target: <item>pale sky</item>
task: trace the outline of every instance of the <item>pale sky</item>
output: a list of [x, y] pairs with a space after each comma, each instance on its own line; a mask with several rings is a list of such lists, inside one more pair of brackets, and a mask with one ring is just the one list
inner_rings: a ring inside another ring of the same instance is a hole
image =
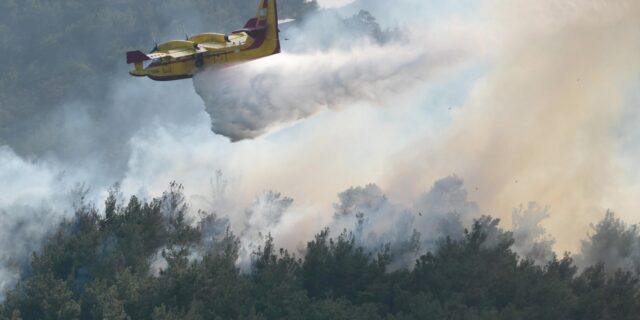
[[342, 6], [349, 3], [353, 2], [355, 0], [318, 0], [318, 2], [321, 6], [326, 7], [337, 7]]

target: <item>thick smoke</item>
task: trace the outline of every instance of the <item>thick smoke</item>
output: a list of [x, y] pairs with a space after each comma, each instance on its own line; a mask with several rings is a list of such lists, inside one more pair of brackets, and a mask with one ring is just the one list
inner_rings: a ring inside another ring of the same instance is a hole
[[386, 197], [378, 186], [371, 184], [364, 187], [353, 187], [343, 192], [338, 195], [340, 201], [334, 205], [335, 212], [333, 224], [329, 227], [335, 237], [344, 232], [351, 232], [358, 244], [372, 252], [382, 251], [387, 244], [394, 260], [393, 267], [397, 267], [411, 265], [421, 250], [421, 234], [415, 228], [415, 214], [393, 203]]
[[628, 225], [623, 221], [616, 217], [613, 212], [607, 212], [605, 217], [595, 225], [591, 225], [592, 231], [588, 239], [582, 241], [582, 249], [581, 253], [576, 260], [577, 264], [583, 267], [591, 266], [600, 263], [604, 264], [606, 270], [610, 272], [620, 269], [628, 271], [640, 272], [640, 231], [637, 225]]
[[[51, 221], [55, 215], [52, 209], [44, 205], [35, 207], [16, 205], [0, 209], [0, 221], [2, 221], [0, 228], [0, 241], [5, 244], [12, 244], [3, 247], [0, 256], [0, 292], [4, 292], [7, 289], [13, 287], [18, 280], [23, 271], [28, 269], [31, 258], [31, 253], [38, 250], [47, 236], [52, 232], [54, 226], [57, 221]], [[40, 223], [33, 223], [36, 218]]]
[[507, 211], [518, 204], [534, 200], [549, 206], [554, 214], [544, 224], [556, 238], [561, 250], [576, 251], [579, 239], [587, 232], [586, 226], [608, 208], [613, 208], [626, 218], [631, 219], [638, 206], [628, 201], [638, 189], [638, 180], [628, 179], [628, 173], [638, 170], [620, 166], [618, 144], [621, 139], [619, 126], [625, 125], [635, 133], [638, 127], [622, 120], [628, 109], [637, 107], [637, 101], [628, 101], [629, 94], [638, 88], [636, 78], [640, 71], [640, 30], [638, 24], [640, 13], [640, 1], [524, 1], [489, 1], [483, 11], [490, 22], [483, 27], [490, 44], [491, 67], [486, 75], [477, 82], [462, 108], [453, 113], [451, 125], [438, 137], [424, 140], [406, 147], [393, 166], [398, 169], [388, 173], [388, 189], [393, 195], [411, 197], [444, 173], [455, 172], [464, 177], [469, 184], [480, 187], [474, 197], [482, 208], [489, 208], [508, 221]]
[[554, 257], [553, 247], [555, 240], [549, 236], [544, 228], [539, 224], [543, 221], [551, 216], [547, 207], [542, 207], [534, 202], [530, 202], [526, 209], [521, 206], [513, 211], [512, 216], [512, 230], [514, 241], [514, 251], [523, 257], [543, 266]]
[[499, 231], [498, 220], [491, 220], [481, 214], [477, 205], [469, 199], [463, 180], [455, 175], [436, 181], [429, 191], [420, 196], [412, 207], [404, 207], [391, 201], [377, 185], [370, 184], [364, 187], [353, 187], [339, 194], [339, 202], [334, 205], [335, 213], [331, 229], [335, 237], [345, 231], [353, 234], [358, 244], [372, 252], [378, 252], [387, 248], [393, 259], [391, 268], [411, 267], [419, 256], [435, 249], [438, 242], [446, 238], [459, 241], [464, 235], [464, 230], [470, 228], [474, 221], [478, 221], [488, 237], [487, 246], [509, 237], [513, 237], [514, 241], [513, 249], [523, 257], [542, 265], [553, 258], [553, 240], [548, 238], [544, 229], [539, 226], [540, 221], [549, 216], [546, 210], [531, 202], [526, 210], [520, 209], [514, 211], [514, 225], [512, 234]]
[[281, 222], [283, 216], [293, 203], [293, 199], [283, 196], [279, 193], [270, 191], [263, 194], [257, 198], [250, 208], [246, 209], [245, 214], [244, 225], [239, 235], [240, 240], [242, 245], [239, 258], [241, 267], [246, 271], [250, 266], [251, 256], [258, 248], [264, 244], [265, 238], [268, 234], [274, 232]]
[[60, 219], [71, 215], [75, 207], [84, 205], [84, 198], [87, 194], [87, 190], [81, 185], [72, 184], [74, 173], [67, 173], [55, 164], [38, 161], [27, 161], [19, 157], [7, 147], [0, 147], [0, 181], [4, 181], [0, 186], [0, 242], [2, 246], [0, 252], [0, 298], [5, 290], [13, 286], [19, 279], [23, 271], [28, 269], [32, 253], [40, 248], [46, 238], [55, 228]]
[[389, 105], [388, 95], [400, 94], [417, 83], [421, 83], [459, 65], [472, 51], [470, 42], [461, 47], [460, 42], [444, 42], [424, 33], [393, 34], [389, 31], [384, 32], [369, 13], [362, 11], [349, 19], [342, 20], [333, 14], [324, 13], [307, 19], [305, 23], [289, 32], [291, 36], [301, 38], [290, 45], [292, 53], [286, 51], [289, 45], [284, 45], [285, 53], [275, 56], [226, 68], [215, 68], [198, 74], [194, 79], [194, 85], [198, 93], [203, 99], [211, 119], [212, 130], [235, 141], [255, 138], [275, 127], [312, 116], [324, 109], [339, 109], [357, 102], [366, 101], [380, 105]]

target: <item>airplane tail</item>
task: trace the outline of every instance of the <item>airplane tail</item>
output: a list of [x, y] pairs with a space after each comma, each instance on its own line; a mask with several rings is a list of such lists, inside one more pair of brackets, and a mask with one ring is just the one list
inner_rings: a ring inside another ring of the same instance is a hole
[[140, 51], [129, 51], [131, 52], [127, 52], [127, 64], [129, 64], [134, 63], [136, 72], [137, 71], [142, 71], [143, 69], [143, 61], [147, 61], [152, 59], [145, 54]]
[[280, 45], [278, 23], [277, 0], [260, 0], [256, 17], [249, 20], [244, 26], [243, 30], [256, 39], [260, 40], [262, 46], [273, 50], [270, 54], [280, 53]]
[[127, 53], [127, 64], [133, 63], [137, 63], [149, 60], [151, 60], [151, 58], [147, 56], [147, 55], [140, 51], [130, 51], [128, 52]]

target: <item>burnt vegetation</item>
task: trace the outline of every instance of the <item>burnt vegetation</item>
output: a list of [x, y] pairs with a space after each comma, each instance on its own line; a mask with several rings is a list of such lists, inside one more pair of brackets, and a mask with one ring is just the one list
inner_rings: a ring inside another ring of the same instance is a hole
[[[228, 228], [228, 220], [201, 212], [199, 219], [192, 219], [179, 185], [173, 184], [162, 196], [147, 202], [132, 196], [125, 205], [116, 200], [121, 197], [115, 189], [108, 198], [102, 211], [90, 205], [80, 206], [73, 218], [63, 221], [38, 252], [34, 253], [30, 267], [16, 287], [8, 293], [0, 309], [2, 319], [636, 319], [640, 311], [640, 293], [638, 273], [628, 269], [608, 270], [602, 261], [579, 271], [569, 255], [553, 259], [543, 266], [522, 258], [512, 251], [513, 239], [508, 232], [499, 231], [502, 236], [488, 240], [498, 221], [489, 217], [479, 219], [457, 240], [442, 238], [436, 249], [419, 257], [412, 268], [389, 269], [393, 256], [388, 245], [373, 253], [357, 245], [352, 233], [345, 232], [333, 239], [327, 229], [317, 234], [299, 254], [275, 247], [273, 237], [265, 236], [263, 245], [253, 252], [250, 270], [242, 270], [237, 266], [241, 240]], [[613, 232], [628, 238], [631, 234], [637, 238], [635, 227], [627, 227], [610, 212], [594, 229], [589, 248], [606, 247]]]

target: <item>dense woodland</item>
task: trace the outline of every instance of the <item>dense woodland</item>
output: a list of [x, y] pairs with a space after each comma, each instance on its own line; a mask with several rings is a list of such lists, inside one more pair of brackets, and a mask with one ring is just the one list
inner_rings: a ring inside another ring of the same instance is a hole
[[[253, 252], [249, 270], [241, 270], [237, 265], [240, 247], [239, 238], [231, 232], [226, 219], [200, 212], [200, 219], [191, 219], [180, 185], [173, 184], [161, 197], [147, 202], [132, 196], [127, 204], [119, 203], [116, 190], [107, 199], [102, 211], [88, 204], [79, 207], [74, 218], [64, 221], [49, 238], [41, 252], [34, 253], [31, 265], [15, 289], [10, 291], [0, 309], [1, 319], [583, 319], [637, 319], [640, 312], [640, 293], [638, 274], [630, 271], [607, 271], [602, 263], [578, 271], [569, 255], [554, 259], [544, 266], [519, 258], [511, 249], [513, 242], [509, 232], [500, 231], [501, 236], [488, 242], [489, 226], [495, 226], [498, 221], [488, 217], [479, 218], [458, 241], [442, 238], [435, 251], [420, 256], [413, 267], [391, 270], [388, 266], [394, 255], [387, 247], [372, 253], [356, 245], [353, 234], [346, 231], [334, 239], [326, 229], [315, 236], [301, 253], [293, 253], [274, 247], [274, 240], [266, 234], [264, 244]], [[591, 245], [598, 246], [602, 237], [637, 235], [635, 228], [621, 228], [621, 221], [610, 214], [595, 227]]]

